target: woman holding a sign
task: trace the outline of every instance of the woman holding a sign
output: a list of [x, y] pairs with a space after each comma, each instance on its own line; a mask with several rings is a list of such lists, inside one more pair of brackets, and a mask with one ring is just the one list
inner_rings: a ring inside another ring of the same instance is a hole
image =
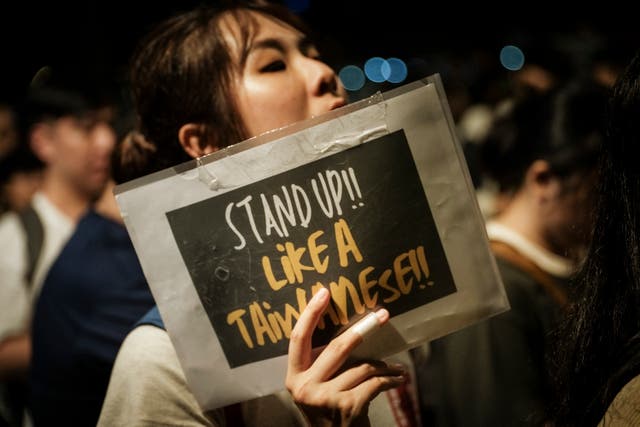
[[[208, 154], [227, 146], [280, 127], [321, 114], [345, 105], [346, 97], [335, 73], [319, 59], [319, 54], [306, 36], [307, 32], [294, 15], [274, 5], [259, 1], [211, 9], [199, 9], [175, 17], [162, 24], [143, 41], [133, 58], [131, 80], [140, 129], [119, 148], [114, 174], [116, 179], [122, 182]], [[366, 423], [369, 402], [381, 392], [403, 384], [404, 370], [381, 362], [359, 363], [345, 367], [345, 361], [367, 333], [387, 321], [390, 315], [383, 309], [367, 317], [332, 341], [314, 360], [310, 338], [330, 300], [328, 291], [321, 289], [310, 300], [291, 333], [286, 384], [300, 412], [286, 395], [278, 413], [278, 399], [270, 397], [206, 412], [199, 406], [190, 390], [167, 333], [161, 328], [144, 325], [133, 330], [122, 345], [113, 370], [99, 425], [232, 425], [245, 424], [304, 425], [308, 419], [314, 425], [344, 425]]]

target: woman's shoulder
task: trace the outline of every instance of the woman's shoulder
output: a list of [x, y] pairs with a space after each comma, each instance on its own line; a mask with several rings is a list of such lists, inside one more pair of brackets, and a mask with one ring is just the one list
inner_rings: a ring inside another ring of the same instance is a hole
[[[203, 413], [190, 390], [168, 333], [163, 329], [150, 325], [142, 325], [133, 329], [123, 342], [115, 362], [109, 386], [103, 407], [99, 425], [185, 425], [212, 426], [221, 425], [220, 419], [215, 419], [219, 414], [211, 413], [207, 414]], [[135, 376], [135, 380], [131, 380], [131, 376]]]
[[150, 325], [140, 325], [132, 330], [127, 336], [119, 349], [112, 374], [111, 383], [117, 383], [122, 380], [126, 383], [126, 379], [119, 378], [119, 375], [129, 376], [134, 372], [137, 377], [136, 384], [144, 389], [158, 387], [168, 387], [169, 383], [182, 382], [183, 375], [177, 355], [167, 332], [163, 329]]
[[130, 332], [125, 339], [119, 351], [118, 358], [120, 362], [127, 362], [127, 364], [156, 364], [163, 365], [174, 362], [178, 362], [176, 353], [168, 334], [164, 329], [148, 324], [141, 324]]

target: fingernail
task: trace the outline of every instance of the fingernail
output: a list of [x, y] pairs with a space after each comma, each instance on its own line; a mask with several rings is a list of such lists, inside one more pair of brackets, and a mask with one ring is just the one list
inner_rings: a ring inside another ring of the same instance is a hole
[[312, 300], [314, 302], [318, 302], [318, 303], [322, 302], [328, 297], [329, 293], [329, 292], [326, 288], [322, 287], [313, 295]]
[[375, 313], [377, 316], [380, 324], [383, 324], [389, 319], [390, 315], [387, 309], [382, 308], [378, 310]]

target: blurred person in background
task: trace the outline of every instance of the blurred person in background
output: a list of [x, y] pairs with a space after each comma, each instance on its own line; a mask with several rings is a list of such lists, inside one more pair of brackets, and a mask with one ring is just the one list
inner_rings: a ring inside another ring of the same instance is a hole
[[[4, 248], [0, 255], [0, 312], [2, 316], [0, 327], [0, 381], [13, 381], [13, 390], [6, 393], [16, 402], [19, 396], [25, 396], [26, 378], [31, 352], [30, 331], [33, 304], [50, 266], [72, 233], [80, 217], [102, 193], [110, 176], [110, 158], [115, 142], [115, 134], [110, 122], [113, 116], [111, 97], [113, 92], [102, 85], [81, 67], [67, 69], [59, 68], [47, 74], [41, 80], [33, 82], [18, 110], [19, 132], [24, 141], [43, 164], [41, 188], [33, 195], [31, 203], [24, 211], [29, 217], [28, 224], [16, 213], [7, 213], [0, 218], [0, 245]], [[3, 415], [9, 425], [20, 425], [23, 413], [19, 404], [13, 403]]]
[[32, 197], [40, 187], [42, 180], [42, 174], [43, 164], [35, 155], [26, 144], [20, 144], [7, 153], [5, 157], [0, 158], [0, 215], [6, 211], [20, 212], [24, 211], [30, 204]]
[[[29, 377], [29, 407], [34, 427], [56, 425], [95, 426], [99, 416], [115, 357], [126, 334], [141, 317], [153, 306], [154, 302], [134, 249], [120, 214], [113, 192], [114, 182], [110, 181], [99, 200], [82, 215], [73, 233], [50, 268], [35, 306], [32, 324], [32, 356]], [[133, 127], [134, 118], [127, 104], [122, 98], [114, 126], [119, 140]]]
[[511, 306], [511, 310], [430, 343], [430, 355], [418, 368], [424, 421], [437, 426], [505, 426], [542, 425], [550, 394], [549, 368], [545, 360], [549, 333], [562, 314], [567, 298], [569, 280], [576, 271], [589, 243], [593, 199], [592, 191], [597, 179], [596, 167], [604, 132], [605, 91], [589, 83], [573, 82], [556, 91], [529, 94], [516, 101], [509, 112], [495, 121], [482, 147], [483, 170], [499, 184], [501, 206], [486, 225], [491, 248], [495, 256]]
[[99, 416], [115, 357], [126, 334], [141, 317], [153, 306], [154, 302], [116, 203], [111, 182], [97, 203], [81, 217], [74, 232], [49, 270], [35, 307], [32, 325], [32, 355], [29, 378], [29, 407], [34, 427], [56, 425], [95, 426]]
[[16, 115], [14, 107], [7, 103], [0, 102], [0, 159], [4, 158], [8, 153], [14, 149], [17, 144], [17, 130]]

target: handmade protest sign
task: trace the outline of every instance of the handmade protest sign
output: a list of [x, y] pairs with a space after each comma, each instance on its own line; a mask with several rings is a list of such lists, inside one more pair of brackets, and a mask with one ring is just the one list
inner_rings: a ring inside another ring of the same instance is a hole
[[220, 152], [119, 186], [116, 190], [118, 203], [145, 273], [192, 390], [205, 410], [272, 393], [282, 388], [289, 334], [306, 303], [321, 286], [330, 290], [332, 301], [314, 336], [314, 346], [322, 346], [345, 327], [382, 305], [391, 313], [391, 321], [357, 350], [361, 357], [385, 357], [450, 332], [509, 308], [490, 250], [466, 167], [454, 133], [438, 75], [382, 95], [232, 146]]
[[167, 213], [168, 220], [196, 289], [231, 367], [286, 354], [289, 334], [298, 315], [317, 286], [328, 286], [335, 301], [320, 328], [318, 344], [326, 343], [350, 319], [383, 304], [394, 316], [456, 291], [453, 280], [404, 132], [400, 130], [369, 142], [229, 192]]

